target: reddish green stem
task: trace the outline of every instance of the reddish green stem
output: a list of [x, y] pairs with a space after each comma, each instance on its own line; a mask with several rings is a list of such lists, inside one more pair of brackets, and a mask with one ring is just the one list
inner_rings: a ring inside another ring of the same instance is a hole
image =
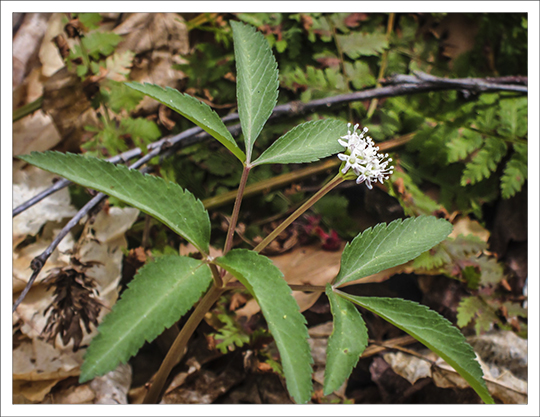
[[260, 252], [267, 246], [295, 220], [311, 207], [326, 194], [345, 180], [342, 175], [338, 174], [309, 199], [288, 218], [273, 231], [260, 243], [254, 248], [254, 252]]
[[240, 182], [233, 210], [224, 247], [223, 254], [225, 256], [232, 247], [234, 234], [236, 227], [237, 222], [243, 196], [249, 173], [252, 167], [248, 165], [244, 167], [244, 168]]

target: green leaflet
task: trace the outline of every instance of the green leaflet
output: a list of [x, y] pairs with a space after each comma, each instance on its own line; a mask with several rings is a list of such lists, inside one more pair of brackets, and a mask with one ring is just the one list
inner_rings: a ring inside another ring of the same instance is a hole
[[336, 295], [329, 284], [326, 285], [326, 294], [329, 300], [333, 317], [333, 330], [328, 340], [327, 356], [324, 383], [324, 395], [328, 395], [334, 391], [338, 390], [352, 372], [368, 343], [368, 335], [365, 323], [356, 307], [349, 301]]
[[507, 151], [507, 144], [500, 138], [491, 137], [485, 139], [482, 147], [477, 154], [473, 156], [471, 161], [466, 164], [461, 180], [461, 185], [464, 187], [468, 185], [477, 183], [486, 178], [489, 178], [493, 172], [497, 169], [498, 164], [505, 155]]
[[207, 104], [200, 101], [193, 97], [178, 91], [169, 87], [163, 88], [157, 85], [146, 83], [144, 85], [136, 82], [124, 83], [129, 87], [143, 93], [165, 105], [177, 112], [200, 127], [221, 143], [238, 158], [242, 162], [246, 161], [245, 155], [239, 147], [225, 125], [220, 118]]
[[368, 33], [352, 32], [345, 35], [337, 35], [337, 39], [340, 43], [344, 53], [348, 55], [351, 59], [355, 60], [361, 56], [370, 56], [382, 54], [383, 51], [388, 48], [388, 41], [387, 36], [383, 33]]
[[312, 162], [344, 150], [344, 147], [338, 143], [338, 139], [347, 133], [347, 124], [341, 121], [330, 119], [306, 122], [297, 126], [278, 139], [268, 148], [263, 152], [257, 160], [252, 163], [256, 165], [271, 163], [279, 163], [283, 164], [292, 163], [301, 163]]
[[279, 82], [278, 77], [277, 63], [267, 42], [263, 35], [252, 27], [235, 21], [231, 21], [237, 72], [237, 91], [238, 111], [246, 147], [246, 158], [248, 163], [250, 162], [254, 143], [272, 112], [277, 102]]
[[85, 355], [85, 360], [81, 368], [80, 383], [114, 370], [119, 363], [124, 363], [140, 349], [146, 341], [151, 341], [181, 318], [194, 304], [208, 287], [212, 280], [211, 270], [200, 261], [196, 259], [175, 255], [161, 257], [141, 268], [120, 299], [113, 307], [112, 312], [106, 316], [98, 328], [99, 333], [92, 341]]
[[338, 295], [374, 313], [409, 334], [437, 354], [456, 370], [471, 386], [486, 404], [494, 404], [483, 379], [483, 374], [480, 366], [476, 359], [474, 351], [460, 331], [447, 320], [437, 313], [424, 306], [411, 301], [392, 298], [366, 297], [353, 296], [336, 290]]
[[207, 212], [201, 202], [188, 191], [182, 189], [179, 185], [166, 181], [161, 178], [143, 174], [136, 170], [131, 170], [124, 166], [114, 164], [92, 157], [86, 157], [69, 153], [49, 152], [42, 153], [34, 152], [29, 155], [18, 156], [23, 160], [40, 168], [62, 176], [78, 184], [95, 189], [108, 195], [116, 197], [125, 202], [154, 217], [162, 222], [191, 243], [200, 251], [207, 254], [209, 250], [210, 230], [210, 221]]
[[269, 259], [252, 251], [241, 249], [231, 250], [226, 256], [215, 259], [215, 263], [233, 274], [250, 292], [255, 298], [260, 306], [279, 351], [288, 390], [297, 403], [305, 403], [310, 399], [312, 389], [311, 376], [312, 370], [311, 366], [312, 360], [309, 345], [307, 341], [308, 335], [304, 317], [301, 313], [289, 287], [283, 279], [283, 274]]
[[515, 157], [515, 153], [505, 166], [503, 175], [501, 178], [501, 190], [503, 199], [507, 199], [513, 196], [522, 189], [524, 183], [527, 178], [527, 164]]
[[409, 218], [404, 221], [400, 219], [394, 221], [387, 225], [383, 223], [367, 229], [346, 246], [342, 254], [341, 267], [334, 284], [334, 288], [348, 282], [362, 278], [410, 261], [431, 248], [446, 238], [452, 230], [452, 226], [448, 221], [431, 216], [420, 216], [416, 218]]

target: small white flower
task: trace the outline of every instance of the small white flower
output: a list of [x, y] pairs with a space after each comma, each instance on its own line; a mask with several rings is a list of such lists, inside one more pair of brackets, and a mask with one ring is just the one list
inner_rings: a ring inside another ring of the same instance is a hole
[[374, 142], [370, 137], [364, 135], [369, 131], [365, 126], [362, 132], [358, 135], [357, 131], [359, 124], [355, 125], [352, 132], [350, 130], [351, 125], [349, 122], [348, 127], [348, 134], [338, 139], [339, 143], [346, 148], [345, 152], [337, 155], [339, 159], [345, 163], [341, 171], [344, 175], [351, 169], [359, 177], [355, 180], [358, 184], [365, 182], [369, 189], [373, 188], [372, 183], [378, 180], [382, 184], [393, 172], [393, 166], [388, 167], [389, 162], [393, 159], [388, 158], [388, 154], [378, 154], [379, 147], [375, 146]]

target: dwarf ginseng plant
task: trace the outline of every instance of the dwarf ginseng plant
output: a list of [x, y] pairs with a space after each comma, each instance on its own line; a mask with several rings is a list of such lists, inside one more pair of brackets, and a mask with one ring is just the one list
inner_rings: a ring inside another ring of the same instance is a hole
[[[312, 363], [305, 320], [280, 270], [266, 257], [259, 254], [274, 238], [325, 194], [345, 180], [354, 179], [372, 189], [372, 182], [385, 181], [392, 172], [387, 155], [381, 155], [365, 129], [360, 132], [340, 120], [318, 120], [301, 124], [278, 139], [255, 160], [252, 155], [253, 145], [276, 104], [278, 92], [278, 74], [276, 61], [264, 37], [252, 27], [231, 21], [236, 58], [238, 111], [245, 142], [245, 152], [241, 150], [219, 117], [210, 107], [194, 98], [172, 89], [149, 84], [126, 83], [131, 87], [170, 107], [202, 128], [226, 147], [244, 166], [222, 257], [210, 257], [210, 220], [203, 204], [188, 191], [173, 183], [91, 157], [53, 152], [35, 153], [20, 157], [25, 161], [82, 185], [118, 198], [159, 220], [195, 246], [202, 259], [176, 255], [160, 257], [141, 268], [120, 299], [98, 328], [99, 332], [89, 346], [81, 369], [80, 383], [111, 371], [137, 353], [146, 341], [151, 341], [196, 305], [165, 359], [145, 399], [147, 403], [158, 401], [167, 376], [180, 357], [191, 335], [205, 315], [224, 292], [232, 288], [228, 283], [234, 276], [258, 302], [279, 350], [288, 391], [298, 404], [310, 401], [312, 390]], [[408, 333], [444, 359], [463, 377], [486, 403], [493, 403], [474, 352], [458, 329], [437, 313], [419, 304], [401, 299], [352, 296], [339, 289], [346, 283], [410, 261], [446, 238], [453, 228], [449, 222], [433, 217], [422, 216], [378, 225], [359, 234], [343, 251], [340, 272], [326, 288], [334, 321], [334, 329], [329, 339], [324, 385], [325, 395], [336, 390], [346, 381], [367, 345], [368, 337], [366, 326], [356, 305], [371, 311]], [[250, 171], [259, 165], [312, 162], [339, 152], [338, 156], [343, 162], [337, 175], [325, 185], [253, 250], [231, 248], [245, 185]]]

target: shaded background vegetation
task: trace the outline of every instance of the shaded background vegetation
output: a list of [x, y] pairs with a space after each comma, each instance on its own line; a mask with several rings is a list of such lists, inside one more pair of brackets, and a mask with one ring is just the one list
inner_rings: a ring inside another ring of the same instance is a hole
[[[446, 78], [499, 78], [513, 84], [527, 84], [527, 14], [482, 14], [248, 13], [230, 14], [208, 13], [204, 14], [159, 14], [134, 21], [134, 15], [108, 14], [65, 15], [58, 18], [60, 30], [53, 41], [62, 57], [61, 69], [40, 80], [43, 85], [40, 107], [50, 116], [57, 131], [56, 149], [109, 157], [191, 128], [190, 122], [123, 86], [123, 80], [146, 81], [179, 89], [206, 102], [223, 118], [237, 109], [231, 18], [255, 25], [268, 39], [279, 64], [280, 82], [279, 104], [325, 98], [384, 85], [395, 75], [419, 72]], [[354, 102], [298, 116], [274, 118], [255, 144], [255, 155], [300, 121], [331, 117], [368, 127], [376, 143], [389, 141], [396, 171], [389, 182], [369, 192], [365, 187], [347, 183], [323, 199], [267, 250], [292, 280], [333, 273], [342, 245], [370, 225], [425, 213], [449, 219], [457, 228], [452, 237], [404, 267], [348, 288], [354, 294], [401, 297], [424, 303], [461, 327], [466, 335], [481, 335], [496, 328], [526, 338], [527, 326], [523, 292], [527, 276], [527, 96], [503, 91], [477, 94], [457, 89]], [[192, 342], [191, 359], [205, 366], [194, 376], [181, 367], [177, 375], [188, 372], [189, 389], [195, 392], [218, 386], [211, 396], [216, 402], [289, 402], [279, 382], [280, 364], [260, 314], [247, 311], [248, 296], [238, 291], [221, 299]], [[214, 248], [222, 247], [233, 199], [209, 200], [236, 189], [242, 168], [218, 143], [203, 141], [186, 147], [167, 159], [152, 159], [153, 172], [181, 185], [212, 206]], [[305, 176], [302, 165], [257, 167], [247, 185], [260, 185], [260, 190], [244, 200], [236, 245], [250, 248], [335, 172], [322, 161], [320, 170]], [[388, 403], [477, 402], [472, 392], [439, 389], [429, 378], [417, 385], [398, 378], [381, 355], [367, 351], [341, 395], [328, 398], [315, 394], [314, 402]], [[147, 258], [183, 250], [180, 238], [152, 219], [141, 216], [127, 232], [127, 246], [123, 262], [122, 285], [126, 284]], [[156, 370], [173, 336], [166, 334], [133, 359], [132, 401], [138, 402], [142, 386]], [[302, 305], [310, 327], [321, 326], [332, 318], [324, 295]], [[398, 330], [366, 312], [373, 346], [403, 336]], [[32, 101], [28, 81], [14, 91], [15, 102], [18, 108]], [[70, 185], [72, 203], [80, 209], [90, 198], [84, 189]], [[186, 386], [170, 391], [167, 402], [186, 402]], [[311, 250], [319, 262], [293, 270]], [[291, 174], [281, 188], [272, 188], [272, 179]], [[109, 199], [109, 206], [120, 206], [119, 202]]]

